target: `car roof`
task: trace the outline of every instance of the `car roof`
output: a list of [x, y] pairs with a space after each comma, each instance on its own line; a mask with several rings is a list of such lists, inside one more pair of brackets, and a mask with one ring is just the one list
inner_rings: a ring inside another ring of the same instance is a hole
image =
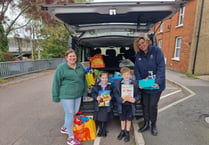
[[[148, 33], [153, 26], [158, 22], [168, 18], [172, 16], [179, 8], [182, 5], [187, 1], [185, 0], [173, 0], [165, 1], [167, 0], [155, 1], [151, 1], [141, 0], [143, 1], [117, 2], [103, 2], [99, 3], [95, 2], [91, 3], [75, 3], [59, 4], [55, 4], [43, 5], [41, 9], [47, 10], [52, 17], [59, 21], [64, 23], [77, 33], [81, 39], [88, 38], [87, 42], [94, 39], [92, 38], [107, 38], [110, 42], [110, 35], [113, 39], [119, 37], [119, 34], [123, 39], [128, 36], [127, 40], [128, 42], [129, 38], [138, 36], [141, 34]], [[96, 46], [96, 42], [95, 45], [97, 48], [100, 44]]]

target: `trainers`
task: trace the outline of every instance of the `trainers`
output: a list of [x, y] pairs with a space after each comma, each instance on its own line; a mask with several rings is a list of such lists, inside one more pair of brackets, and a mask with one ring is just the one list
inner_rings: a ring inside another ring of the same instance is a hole
[[64, 134], [68, 134], [67, 129], [66, 127], [62, 127], [60, 130], [61, 133]]
[[81, 142], [79, 141], [74, 137], [68, 137], [67, 140], [67, 144], [70, 145], [81, 145]]

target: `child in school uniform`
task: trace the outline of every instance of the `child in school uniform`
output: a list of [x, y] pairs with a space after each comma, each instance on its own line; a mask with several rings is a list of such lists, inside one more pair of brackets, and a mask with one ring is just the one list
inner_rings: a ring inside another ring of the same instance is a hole
[[[118, 107], [118, 111], [120, 119], [121, 127], [121, 131], [117, 137], [118, 140], [122, 140], [124, 137], [124, 141], [126, 142], [130, 141], [130, 137], [129, 133], [131, 128], [132, 121], [135, 114], [135, 103], [139, 101], [141, 97], [139, 93], [139, 90], [137, 82], [131, 79], [132, 78], [131, 71], [128, 67], [124, 67], [120, 70], [122, 77], [122, 79], [118, 80], [115, 81], [114, 95], [116, 99]], [[124, 93], [125, 90], [123, 88], [126, 86], [128, 86], [128, 90], [127, 87], [126, 88], [126, 92]], [[122, 95], [126, 93], [126, 96], [122, 96]], [[127, 96], [127, 91], [129, 92]]]
[[[103, 136], [103, 137], [107, 136], [107, 131], [106, 129], [108, 120], [110, 119], [112, 105], [111, 104], [111, 100], [113, 96], [113, 89], [111, 83], [108, 82], [108, 72], [102, 72], [100, 75], [100, 81], [94, 86], [93, 87], [91, 91], [91, 96], [93, 97], [94, 101], [94, 110], [95, 108], [94, 116], [94, 120], [95, 120], [99, 130], [97, 136]], [[105, 102], [103, 97], [104, 95], [108, 96]], [[106, 94], [101, 95], [103, 91], [104, 93], [106, 90]], [[108, 91], [108, 95], [107, 93]]]

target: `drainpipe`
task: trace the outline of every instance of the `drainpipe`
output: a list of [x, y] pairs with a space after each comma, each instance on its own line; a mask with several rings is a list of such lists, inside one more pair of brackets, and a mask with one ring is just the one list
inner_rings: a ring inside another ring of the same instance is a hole
[[202, 0], [201, 8], [200, 17], [198, 29], [197, 36], [197, 41], [195, 49], [195, 54], [193, 64], [192, 70], [192, 74], [194, 74], [195, 70], [196, 60], [197, 56], [197, 52], [199, 44], [199, 38], [202, 24], [202, 16], [203, 18], [202, 14], [203, 16], [204, 1], [205, 0]]

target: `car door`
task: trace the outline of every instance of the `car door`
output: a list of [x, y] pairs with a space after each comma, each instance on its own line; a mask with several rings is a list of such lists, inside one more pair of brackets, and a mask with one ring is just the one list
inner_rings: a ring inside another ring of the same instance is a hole
[[70, 26], [76, 31], [79, 32], [110, 27], [121, 28], [127, 28], [131, 29], [135, 31], [143, 31], [147, 32], [153, 25], [160, 21], [173, 15], [185, 2], [185, 0], [173, 0], [149, 1], [143, 0], [145, 1], [133, 2], [105, 2], [97, 3], [99, 2], [93, 3], [71, 3], [63, 4], [55, 5], [57, 4], [49, 5], [43, 5], [42, 8], [48, 11], [51, 16], [60, 21]]
[[[152, 1], [140, 0], [140, 1], [106, 2], [77, 3], [55, 4], [47, 5], [43, 5], [42, 9], [47, 11], [52, 17], [68, 26], [71, 30], [75, 31], [73, 36], [80, 38], [76, 40], [84, 40], [80, 42], [81, 46], [83, 44], [88, 47], [93, 47], [91, 44], [94, 44], [94, 47], [100, 47], [98, 46], [105, 45], [104, 38], [95, 40], [90, 38], [98, 38], [104, 37], [108, 40], [108, 45], [114, 45], [112, 46], [121, 45], [130, 45], [133, 41], [132, 37], [136, 37], [144, 34], [150, 32], [151, 28], [158, 22], [168, 18], [175, 14], [178, 9], [185, 4], [187, 0], [168, 0]], [[119, 41], [121, 43], [115, 43], [115, 40]]]

